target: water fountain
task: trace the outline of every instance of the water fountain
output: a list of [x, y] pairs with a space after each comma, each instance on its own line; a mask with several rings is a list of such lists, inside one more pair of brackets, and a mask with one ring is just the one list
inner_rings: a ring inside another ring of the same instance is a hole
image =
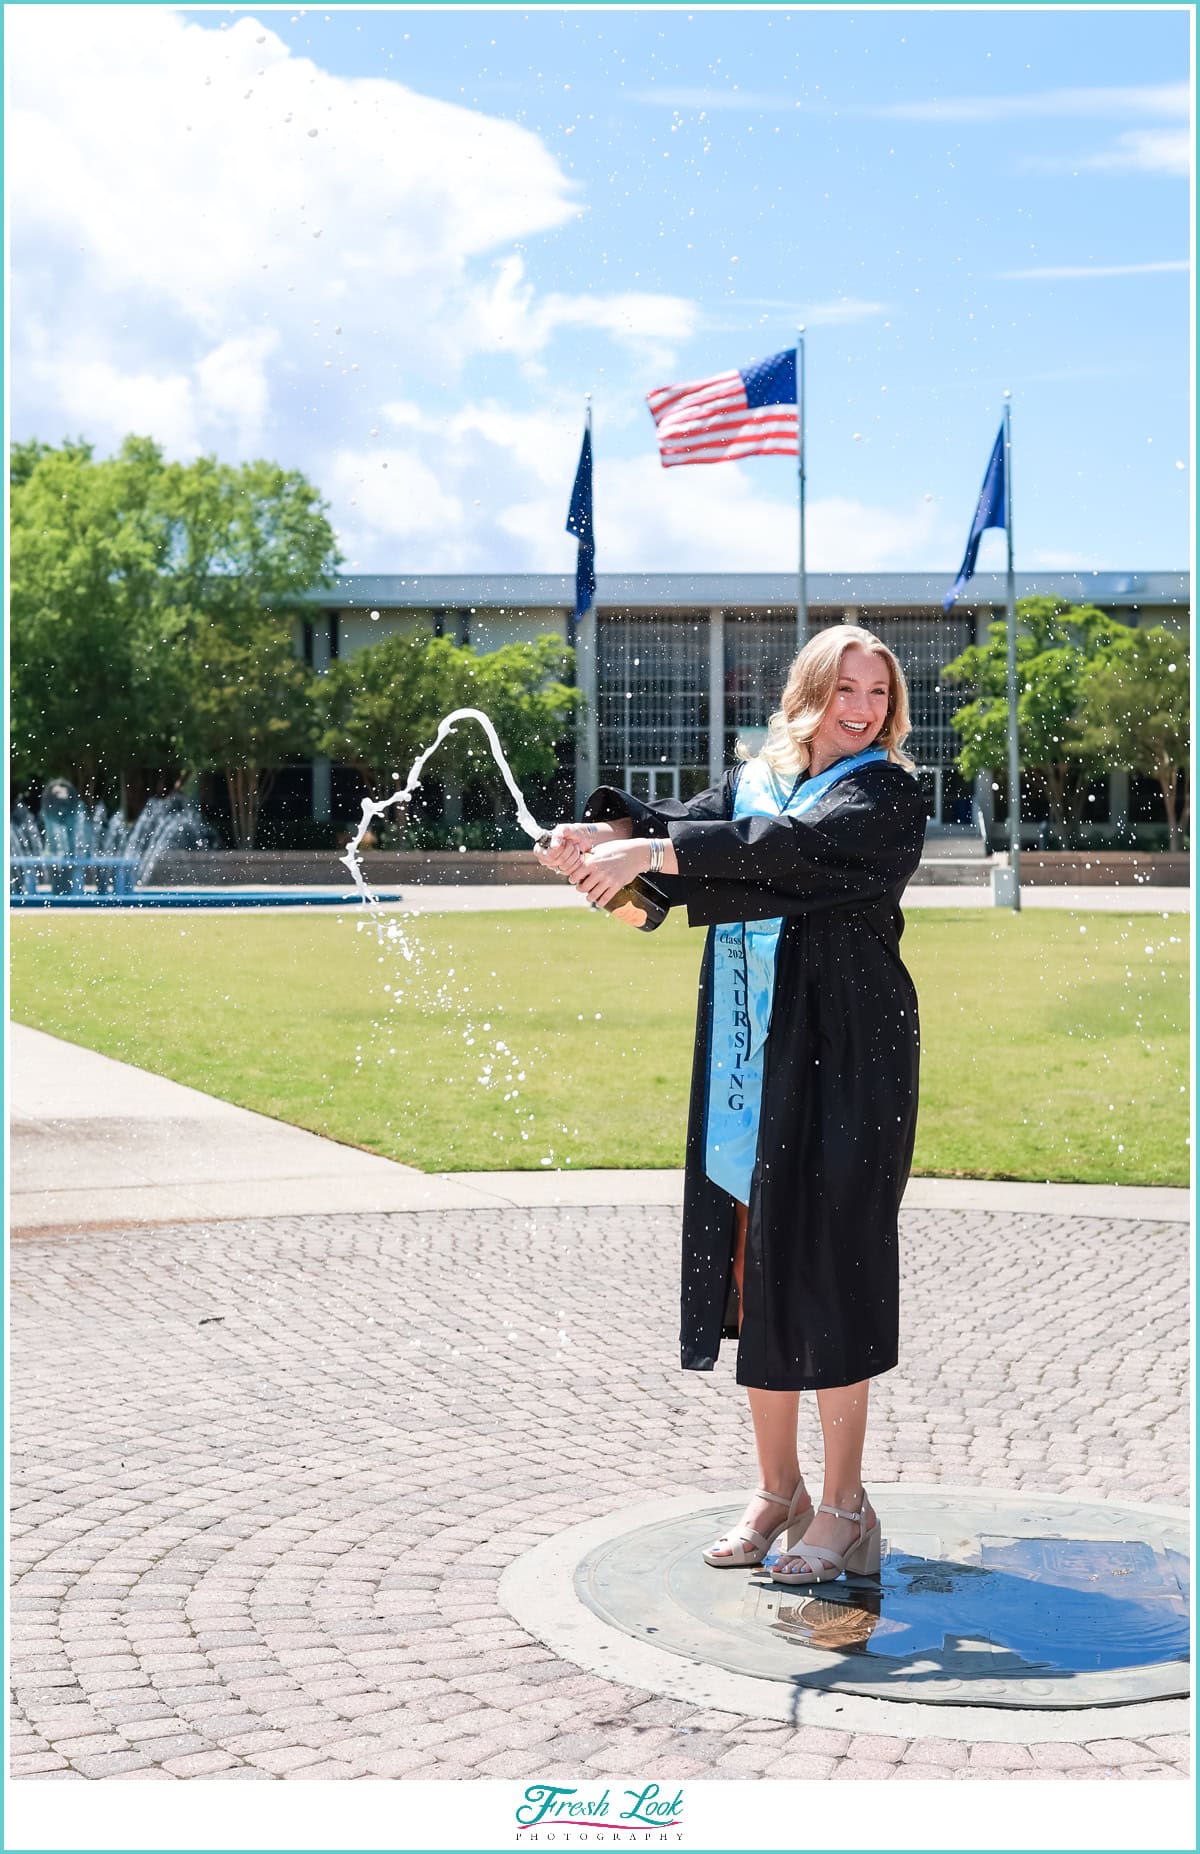
[[109, 814], [102, 803], [89, 807], [69, 780], [58, 777], [46, 783], [37, 815], [21, 802], [14, 809], [10, 824], [10, 887], [14, 900], [82, 897], [128, 898], [148, 883], [160, 858], [168, 850], [206, 847], [213, 835], [196, 805], [177, 796], [151, 799], [132, 824], [118, 812]]

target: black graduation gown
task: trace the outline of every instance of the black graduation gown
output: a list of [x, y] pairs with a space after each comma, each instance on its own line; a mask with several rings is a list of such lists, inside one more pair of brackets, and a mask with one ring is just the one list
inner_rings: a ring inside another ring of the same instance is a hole
[[685, 905], [690, 925], [710, 928], [702, 963], [685, 1163], [681, 1301], [681, 1362], [684, 1369], [712, 1370], [724, 1337], [737, 1338], [737, 1295], [732, 1271], [736, 1201], [705, 1175], [707, 1070], [712, 996], [714, 925], [782, 916], [743, 1271], [743, 1324], [737, 1352], [737, 1383], [772, 1390], [810, 1390], [848, 1385], [893, 1369], [898, 1361], [899, 1287], [897, 1215], [911, 1164], [918, 1100], [919, 1026], [916, 991], [898, 950], [904, 924], [899, 900], [920, 859], [927, 815], [915, 777], [893, 762], [872, 762], [833, 784], [803, 817], [732, 817], [735, 772], [689, 801], [645, 802], [606, 786], [591, 794], [584, 817], [601, 820], [629, 816], [636, 836], [670, 835], [680, 875], [656, 879], [674, 905]]

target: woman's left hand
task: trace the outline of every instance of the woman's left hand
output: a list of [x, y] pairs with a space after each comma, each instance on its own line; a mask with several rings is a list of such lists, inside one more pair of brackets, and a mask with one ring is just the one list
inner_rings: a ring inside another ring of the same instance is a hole
[[569, 876], [572, 884], [596, 906], [601, 907], [638, 875], [647, 872], [650, 862], [650, 839], [643, 838], [600, 843], [584, 855], [581, 866]]

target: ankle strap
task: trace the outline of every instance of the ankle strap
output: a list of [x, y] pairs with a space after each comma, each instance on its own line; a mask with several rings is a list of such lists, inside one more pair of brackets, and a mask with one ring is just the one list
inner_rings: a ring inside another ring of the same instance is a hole
[[761, 1487], [756, 1490], [757, 1496], [775, 1503], [789, 1510], [792, 1501], [788, 1498]]
[[868, 1502], [865, 1487], [861, 1490], [860, 1505], [856, 1510], [846, 1510], [830, 1504], [823, 1504], [819, 1507], [818, 1511], [832, 1514], [844, 1519], [862, 1521], [865, 1517], [865, 1513]]

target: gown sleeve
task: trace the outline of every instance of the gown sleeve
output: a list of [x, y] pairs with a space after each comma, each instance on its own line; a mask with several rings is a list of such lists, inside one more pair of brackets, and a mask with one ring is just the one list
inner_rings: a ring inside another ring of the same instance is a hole
[[663, 799], [648, 803], [616, 788], [600, 787], [591, 794], [584, 809], [583, 820], [589, 822], [605, 822], [627, 817], [632, 819], [634, 837], [666, 837], [670, 820], [703, 820], [712, 821], [731, 818], [732, 812], [732, 773], [726, 772], [721, 781], [686, 801]]
[[803, 914], [811, 911], [868, 905], [906, 883], [919, 865], [926, 824], [925, 804], [916, 781], [901, 768], [877, 766], [843, 778], [832, 793], [827, 809], [814, 818], [753, 816], [720, 820], [692, 815], [666, 824], [676, 854], [691, 926]]

